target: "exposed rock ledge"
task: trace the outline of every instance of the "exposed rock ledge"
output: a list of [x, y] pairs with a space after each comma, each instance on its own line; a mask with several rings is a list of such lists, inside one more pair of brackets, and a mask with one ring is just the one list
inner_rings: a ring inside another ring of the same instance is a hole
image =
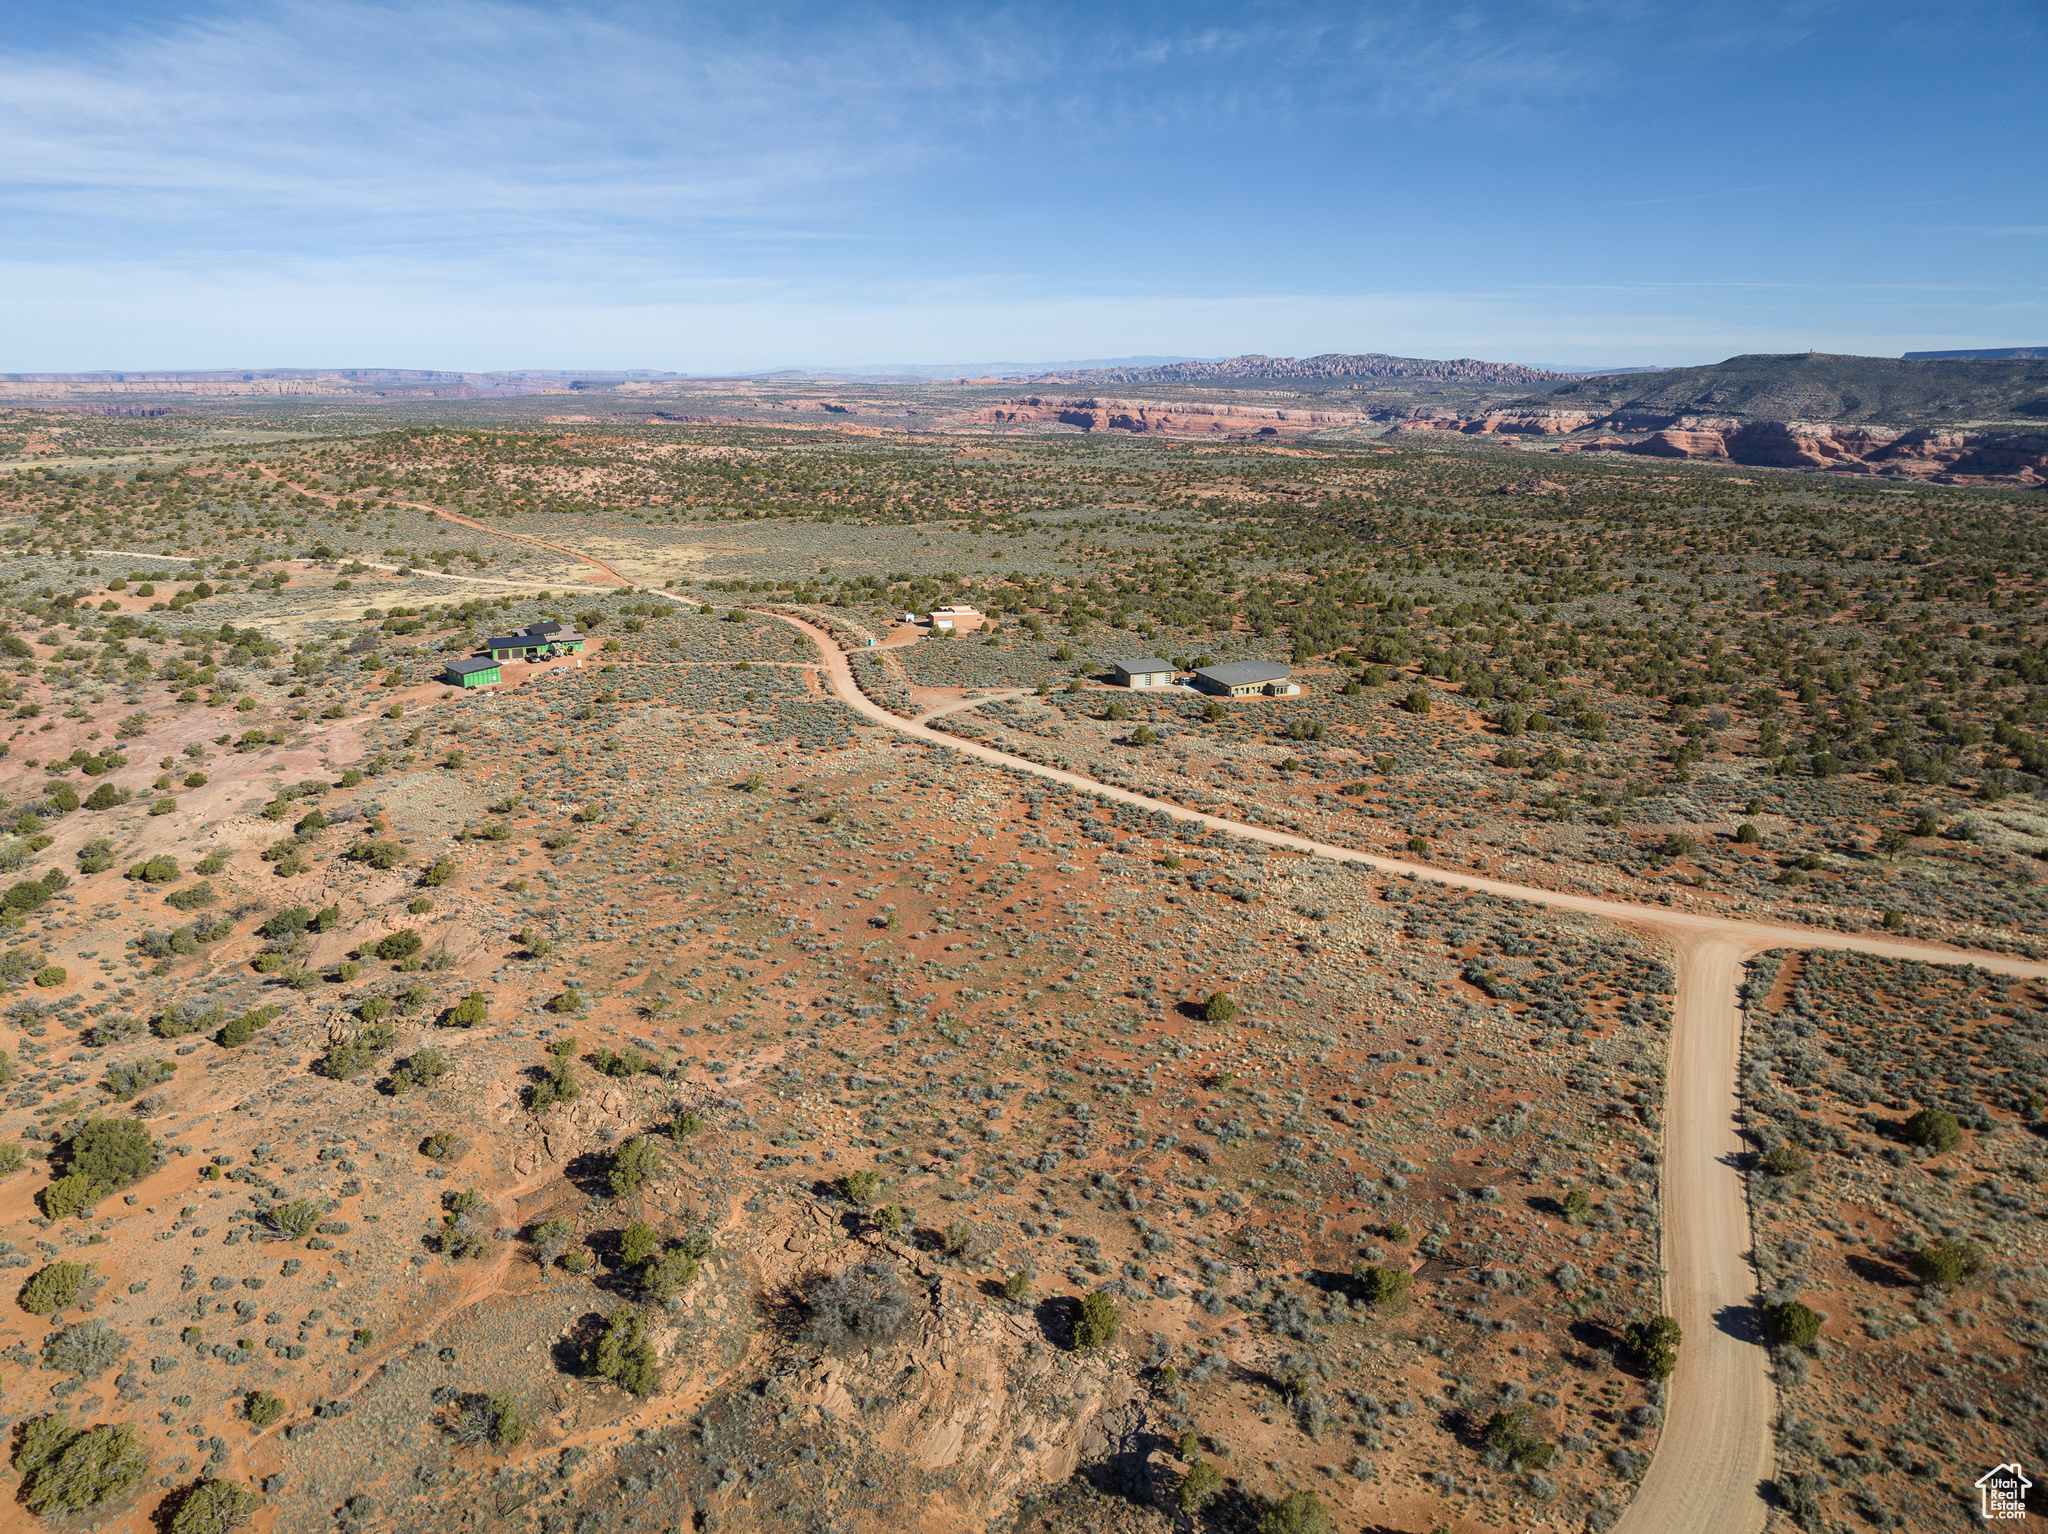
[[1650, 432], [1636, 440], [1614, 435], [1590, 435], [1560, 444], [1555, 451], [1609, 451], [1697, 461], [1718, 461], [1751, 466], [1863, 474], [1947, 484], [2034, 487], [2048, 485], [2048, 435], [1977, 429], [1926, 427], [1906, 429], [1769, 420], [1744, 422], [1731, 417], [1648, 417], [1618, 412], [1604, 417], [1581, 411], [1524, 409], [1461, 415], [1418, 410], [1382, 413], [1376, 419], [1392, 421], [1391, 431], [1448, 431], [1470, 436], [1501, 434], [1572, 437], [1583, 432]]
[[1565, 450], [1606, 448], [1640, 455], [1903, 478], [1946, 484], [2040, 487], [2048, 484], [2048, 435], [1945, 428], [1918, 428], [1901, 431], [1875, 427], [1772, 421], [1722, 424], [1702, 422], [1657, 430], [1642, 440], [1620, 446], [1609, 443], [1567, 444]]
[[1369, 418], [1361, 413], [1241, 407], [1230, 403], [1168, 402], [1089, 397], [1067, 398], [1032, 396], [1001, 401], [979, 412], [973, 419], [984, 424], [1059, 423], [1078, 427], [1086, 432], [1109, 430], [1150, 434], [1291, 436], [1335, 426], [1362, 426]]

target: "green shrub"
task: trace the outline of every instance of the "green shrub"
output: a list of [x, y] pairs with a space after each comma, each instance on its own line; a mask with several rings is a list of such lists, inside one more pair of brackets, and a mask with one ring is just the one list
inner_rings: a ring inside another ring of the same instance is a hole
[[178, 879], [181, 871], [177, 859], [168, 855], [158, 855], [131, 866], [123, 877], [143, 883], [167, 883]]
[[71, 1427], [68, 1416], [60, 1411], [31, 1423], [12, 1461], [23, 1479], [26, 1506], [40, 1515], [96, 1507], [137, 1487], [151, 1467], [131, 1424], [106, 1424], [81, 1433]]
[[294, 1242], [310, 1236], [324, 1215], [324, 1208], [319, 1202], [311, 1199], [298, 1199], [285, 1204], [275, 1205], [260, 1220], [267, 1240]]
[[1763, 1309], [1767, 1334], [1774, 1345], [1788, 1347], [1811, 1348], [1818, 1337], [1822, 1321], [1821, 1315], [1797, 1300], [1766, 1304]]
[[347, 1080], [369, 1069], [374, 1064], [378, 1054], [396, 1041], [396, 1031], [389, 1023], [373, 1022], [351, 1037], [334, 1040], [314, 1068], [319, 1073], [331, 1079]]
[[18, 1296], [18, 1304], [31, 1315], [49, 1315], [71, 1308], [102, 1283], [95, 1264], [60, 1261], [42, 1268], [23, 1286]]
[[366, 863], [377, 869], [388, 870], [404, 862], [406, 858], [406, 851], [403, 845], [395, 840], [383, 839], [367, 839], [358, 842], [350, 848], [348, 855], [352, 860]]
[[1562, 1201], [1562, 1207], [1567, 1218], [1574, 1223], [1581, 1221], [1590, 1216], [1593, 1210], [1593, 1201], [1589, 1193], [1584, 1189], [1573, 1189], [1566, 1192]]
[[444, 1196], [443, 1226], [439, 1238], [439, 1249], [453, 1260], [482, 1257], [488, 1252], [495, 1213], [494, 1208], [474, 1187]]
[[209, 906], [216, 902], [216, 894], [209, 881], [202, 881], [197, 884], [163, 897], [165, 904], [181, 911], [189, 911]]
[[622, 1053], [601, 1046], [594, 1051], [593, 1062], [601, 1074], [615, 1078], [627, 1078], [659, 1069], [654, 1062], [640, 1055], [638, 1051], [630, 1047]]
[[843, 1180], [844, 1191], [849, 1201], [858, 1206], [867, 1207], [874, 1203], [884, 1184], [881, 1172], [870, 1170], [849, 1172]]
[[51, 965], [38, 970], [33, 977], [33, 983], [39, 987], [49, 989], [61, 986], [68, 981], [68, 972], [63, 966]]
[[1073, 1345], [1078, 1350], [1093, 1350], [1115, 1343], [1120, 1330], [1120, 1314], [1113, 1300], [1107, 1292], [1098, 1290], [1085, 1297], [1081, 1303], [1080, 1312], [1073, 1325]]
[[572, 1102], [580, 1098], [581, 1090], [573, 1070], [571, 1057], [561, 1054], [545, 1076], [528, 1090], [528, 1106], [537, 1112], [559, 1103]]
[[423, 941], [419, 933], [412, 929], [401, 929], [386, 935], [375, 944], [373, 951], [377, 958], [387, 961], [401, 960], [421, 952]]
[[568, 1220], [557, 1217], [540, 1222], [531, 1229], [530, 1237], [536, 1248], [536, 1258], [543, 1268], [551, 1266], [562, 1256], [574, 1234], [574, 1228]]
[[1008, 1274], [1004, 1282], [1003, 1289], [1005, 1300], [1012, 1304], [1024, 1304], [1030, 1300], [1032, 1289], [1031, 1277], [1028, 1272], [1021, 1270]]
[[170, 1521], [168, 1534], [224, 1534], [245, 1523], [260, 1504], [260, 1498], [241, 1481], [203, 1479], [187, 1493]]
[[[8, 1176], [20, 1171], [26, 1162], [26, 1154], [21, 1144], [11, 1142], [0, 1142], [0, 1177]], [[0, 1080], [6, 1079], [3, 1075]]]
[[1229, 1023], [1237, 1017], [1237, 1008], [1233, 998], [1226, 993], [1218, 991], [1210, 994], [1203, 1004], [1203, 1020], [1213, 1023]]
[[1481, 1430], [1482, 1441], [1510, 1467], [1520, 1470], [1541, 1470], [1550, 1464], [1556, 1452], [1555, 1445], [1543, 1439], [1536, 1430], [1531, 1409], [1526, 1405], [1517, 1405], [1506, 1410], [1494, 1412]]
[[1788, 1141], [1783, 1141], [1772, 1148], [1762, 1159], [1763, 1168], [1774, 1177], [1789, 1178], [1801, 1175], [1810, 1170], [1813, 1161], [1808, 1154]]
[[487, 999], [481, 991], [472, 991], [449, 1012], [449, 1020], [453, 1025], [467, 1028], [477, 1026], [486, 1020], [488, 1009]]
[[429, 1086], [446, 1074], [450, 1067], [450, 1062], [445, 1052], [435, 1047], [426, 1047], [417, 1052], [394, 1071], [389, 1082], [389, 1088], [394, 1095], [400, 1095], [416, 1086]]
[[1920, 1248], [1911, 1259], [1914, 1275], [1924, 1285], [1945, 1290], [1954, 1288], [1980, 1273], [1984, 1265], [1983, 1251], [1973, 1242], [1963, 1239], [1943, 1238]]
[[107, 1191], [81, 1174], [74, 1173], [58, 1177], [45, 1187], [38, 1196], [44, 1214], [51, 1219], [61, 1219], [88, 1212]]
[[624, 1230], [621, 1237], [620, 1256], [628, 1266], [639, 1267], [661, 1250], [663, 1243], [658, 1233], [643, 1221], [635, 1220]]
[[10, 911], [25, 912], [38, 908], [50, 898], [51, 891], [45, 884], [32, 880], [18, 883], [10, 887], [0, 899], [0, 904]]
[[599, 1339], [584, 1352], [583, 1365], [591, 1373], [613, 1381], [636, 1396], [647, 1397], [659, 1388], [658, 1360], [653, 1344], [646, 1336], [640, 1313], [632, 1307], [622, 1307], [610, 1316]]
[[658, 1253], [643, 1268], [641, 1277], [644, 1287], [653, 1298], [664, 1303], [671, 1302], [699, 1276], [699, 1260], [687, 1250], [673, 1248]]
[[153, 1169], [155, 1144], [146, 1127], [132, 1120], [92, 1119], [79, 1129], [68, 1143], [65, 1152], [66, 1174], [43, 1190], [44, 1211], [54, 1219], [91, 1207], [98, 1199], [131, 1183]]
[[1361, 1263], [1354, 1267], [1353, 1276], [1361, 1297], [1372, 1305], [1393, 1305], [1405, 1299], [1412, 1288], [1413, 1274], [1404, 1266], [1378, 1266]]
[[438, 887], [446, 884], [455, 874], [455, 866], [451, 859], [444, 856], [438, 858], [422, 872], [418, 882], [422, 887]]
[[449, 1130], [440, 1130], [427, 1137], [420, 1147], [421, 1153], [436, 1161], [451, 1162], [460, 1161], [470, 1148], [470, 1143]]
[[118, 1362], [130, 1346], [129, 1339], [102, 1320], [92, 1319], [71, 1325], [47, 1341], [42, 1353], [42, 1367], [82, 1379], [93, 1379]]
[[658, 1175], [663, 1167], [663, 1158], [653, 1142], [647, 1136], [633, 1136], [615, 1152], [607, 1176], [608, 1187], [615, 1196], [624, 1196], [635, 1191], [651, 1177]]
[[1682, 1334], [1677, 1320], [1667, 1315], [1660, 1315], [1650, 1320], [1630, 1323], [1624, 1333], [1625, 1344], [1634, 1355], [1644, 1373], [1653, 1380], [1661, 1381], [1669, 1378], [1676, 1366], [1677, 1349], [1682, 1342]]
[[247, 1042], [274, 1019], [280, 1009], [274, 1006], [265, 1006], [252, 1009], [232, 1019], [222, 1026], [217, 1041], [224, 1047], [235, 1048]]
[[1214, 1465], [1205, 1461], [1198, 1461], [1192, 1465], [1175, 1493], [1175, 1506], [1190, 1518], [1198, 1516], [1223, 1491], [1223, 1477]]
[[177, 1068], [172, 1060], [156, 1057], [120, 1062], [109, 1067], [102, 1082], [115, 1102], [128, 1102], [171, 1077]]
[[278, 1419], [285, 1412], [285, 1404], [281, 1398], [267, 1391], [259, 1389], [250, 1393], [245, 1399], [244, 1414], [247, 1420], [258, 1427], [267, 1426]]
[[280, 941], [306, 932], [312, 924], [313, 916], [309, 908], [302, 906], [292, 906], [273, 912], [257, 929], [264, 938], [273, 941]]
[[1330, 1534], [1333, 1526], [1327, 1508], [1313, 1490], [1297, 1489], [1276, 1500], [1269, 1501], [1259, 1516], [1257, 1524], [1258, 1534]]
[[161, 1038], [172, 1039], [217, 1026], [226, 1020], [226, 1010], [218, 1007], [203, 1009], [194, 1001], [174, 1003], [155, 1021], [155, 1030]]
[[704, 1121], [700, 1113], [693, 1109], [683, 1109], [676, 1114], [670, 1125], [671, 1139], [679, 1143], [703, 1129]]
[[1960, 1125], [1954, 1115], [1942, 1109], [1926, 1108], [1916, 1113], [1905, 1122], [1902, 1133], [1909, 1142], [1940, 1152], [1948, 1152], [1960, 1144], [1962, 1137]]
[[458, 1442], [472, 1446], [487, 1444], [498, 1449], [511, 1448], [524, 1441], [528, 1427], [517, 1399], [506, 1391], [469, 1397], [456, 1418], [455, 1433]]

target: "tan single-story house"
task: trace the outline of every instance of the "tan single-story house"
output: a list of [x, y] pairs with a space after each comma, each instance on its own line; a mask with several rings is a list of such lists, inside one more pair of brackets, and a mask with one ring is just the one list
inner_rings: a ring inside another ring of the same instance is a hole
[[1157, 657], [1148, 657], [1112, 663], [1118, 684], [1131, 688], [1150, 688], [1170, 685], [1176, 670], [1168, 660]]
[[1300, 686], [1289, 681], [1290, 669], [1286, 664], [1267, 661], [1245, 661], [1205, 667], [1193, 673], [1195, 683], [1201, 690], [1215, 695], [1236, 697], [1255, 696], [1292, 696], [1300, 694]]
[[955, 605], [934, 609], [929, 615], [929, 620], [934, 630], [946, 629], [961, 633], [971, 632], [981, 627], [985, 620], [984, 615], [972, 607]]

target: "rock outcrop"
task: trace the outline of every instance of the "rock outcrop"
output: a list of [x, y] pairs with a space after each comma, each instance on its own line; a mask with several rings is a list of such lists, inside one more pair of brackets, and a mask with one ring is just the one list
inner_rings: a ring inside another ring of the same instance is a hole
[[1591, 411], [1523, 409], [1488, 411], [1478, 416], [1448, 415], [1418, 409], [1405, 412], [1382, 412], [1375, 415], [1378, 420], [1392, 420], [1395, 431], [1432, 430], [1449, 430], [1471, 435], [1499, 433], [1517, 435], [1564, 435], [1584, 429], [1598, 419]]
[[1142, 434], [1229, 436], [1295, 436], [1310, 431], [1365, 424], [1367, 417], [1360, 413], [1243, 407], [1226, 403], [1145, 401], [1094, 397], [1066, 399], [1044, 396], [1031, 396], [1001, 401], [978, 412], [972, 419], [981, 424], [1007, 425], [1057, 423], [1078, 427], [1085, 432], [1114, 431]]
[[2048, 435], [1932, 428], [1898, 431], [1872, 427], [1763, 421], [1660, 429], [1633, 443], [1608, 438], [1569, 446], [1582, 450], [1615, 450], [1641, 455], [1701, 461], [1724, 461], [1748, 466], [1866, 474], [1950, 484], [2048, 486]]

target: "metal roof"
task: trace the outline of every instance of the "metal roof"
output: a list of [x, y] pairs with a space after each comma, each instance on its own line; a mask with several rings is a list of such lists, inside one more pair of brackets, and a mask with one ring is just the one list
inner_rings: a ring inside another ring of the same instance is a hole
[[1176, 669], [1168, 659], [1157, 657], [1145, 657], [1132, 660], [1112, 662], [1114, 668], [1127, 674], [1159, 672], [1171, 672]]
[[1286, 664], [1256, 660], [1222, 664], [1200, 669], [1194, 675], [1227, 687], [1232, 687], [1271, 682], [1288, 678], [1291, 670]]
[[467, 675], [482, 671], [500, 669], [500, 662], [494, 659], [480, 658], [471, 658], [448, 663], [446, 670], [457, 675]]

